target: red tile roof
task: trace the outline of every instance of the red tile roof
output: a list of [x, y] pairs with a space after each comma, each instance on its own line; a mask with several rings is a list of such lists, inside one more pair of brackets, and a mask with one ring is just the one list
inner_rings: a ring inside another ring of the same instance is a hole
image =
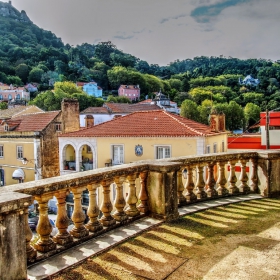
[[[15, 131], [26, 132], [39, 131], [43, 131], [47, 126], [49, 124], [57, 117], [60, 112], [61, 111], [49, 111], [51, 112], [34, 113], [32, 114], [22, 115], [18, 117], [8, 120], [4, 121], [10, 126], [8, 127], [14, 127], [16, 123], [17, 124], [16, 128], [12, 130]], [[4, 127], [2, 124], [0, 127], [0, 132], [4, 132]]]
[[107, 108], [103, 107], [90, 107], [86, 109], [81, 112], [80, 114], [107, 114], [109, 113]]
[[159, 110], [160, 108], [159, 106], [152, 104], [142, 104], [138, 103], [134, 104], [124, 103], [106, 103], [105, 102], [104, 107], [90, 107], [81, 112], [81, 114], [122, 114], [131, 113], [139, 111], [144, 111]]
[[133, 90], [140, 90], [140, 88], [136, 85], [120, 85], [120, 89], [121, 88]]
[[215, 132], [211, 132], [210, 127], [206, 125], [160, 110], [156, 111], [147, 111], [137, 112], [103, 123], [97, 125], [93, 127], [78, 131], [61, 135], [59, 137], [161, 137], [185, 137], [208, 136], [220, 134]]

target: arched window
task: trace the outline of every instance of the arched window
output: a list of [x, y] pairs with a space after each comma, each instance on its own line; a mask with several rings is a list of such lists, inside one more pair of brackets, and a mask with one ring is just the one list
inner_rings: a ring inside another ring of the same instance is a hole
[[3, 96], [4, 95], [0, 94], [0, 100], [3, 100]]
[[17, 100], [21, 99], [20, 98], [20, 94], [17, 94], [16, 97]]
[[12, 100], [12, 95], [10, 93], [8, 96], [8, 100]]

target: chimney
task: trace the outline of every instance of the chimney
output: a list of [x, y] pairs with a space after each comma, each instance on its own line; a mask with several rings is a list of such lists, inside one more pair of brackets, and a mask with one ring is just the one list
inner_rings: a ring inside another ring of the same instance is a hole
[[64, 98], [61, 104], [62, 117], [62, 121], [63, 133], [74, 132], [72, 131], [77, 131], [80, 129], [79, 112], [79, 103], [77, 99], [65, 98]]
[[211, 131], [214, 132], [225, 132], [225, 114], [223, 113], [218, 114], [215, 110], [213, 110], [210, 116], [210, 123]]
[[94, 117], [91, 115], [86, 115], [85, 120], [86, 126], [87, 128], [95, 126], [94, 125]]

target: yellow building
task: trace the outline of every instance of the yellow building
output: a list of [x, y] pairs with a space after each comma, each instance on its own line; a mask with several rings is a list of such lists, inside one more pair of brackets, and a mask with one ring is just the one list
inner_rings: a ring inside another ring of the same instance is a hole
[[225, 152], [227, 145], [227, 134], [224, 127], [224, 116], [214, 115], [211, 116], [211, 127], [161, 110], [151, 111], [136, 112], [89, 128], [74, 132], [60, 135], [59, 138], [59, 148], [60, 168], [61, 174], [65, 174], [73, 172], [98, 168], [108, 166], [134, 162], [140, 160], [157, 159], [211, 153]]
[[[22, 182], [26, 182], [60, 175], [59, 167], [58, 138], [58, 134], [79, 130], [79, 105], [77, 100], [67, 99], [62, 102], [62, 110], [45, 112], [35, 106], [31, 106], [22, 111], [17, 112], [10, 116], [11, 112], [2, 112], [2, 120], [0, 128], [0, 159], [1, 185], [9, 185]], [[15, 108], [10, 111], [17, 111]]]

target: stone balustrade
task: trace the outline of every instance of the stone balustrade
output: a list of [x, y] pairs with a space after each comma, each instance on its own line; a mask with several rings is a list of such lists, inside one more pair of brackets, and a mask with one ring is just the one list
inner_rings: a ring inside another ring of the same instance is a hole
[[[3, 279], [26, 279], [26, 265], [50, 256], [121, 225], [139, 218], [144, 215], [148, 215], [168, 221], [178, 218], [178, 207], [200, 201], [232, 195], [240, 195], [252, 192], [258, 192], [265, 196], [278, 195], [280, 190], [280, 151], [272, 151], [212, 154], [200, 156], [183, 157], [160, 160], [140, 161], [135, 163], [93, 170], [4, 187], [0, 189], [0, 225], [1, 255], [0, 274], [5, 275]], [[28, 207], [35, 198], [39, 203], [39, 221], [37, 227], [38, 241], [31, 247], [32, 233], [28, 225]], [[54, 195], [57, 199], [58, 211], [56, 221], [58, 232], [55, 236], [51, 236], [52, 228], [48, 216], [48, 202]], [[75, 204], [71, 218], [73, 225], [72, 230], [68, 230], [70, 220], [66, 210], [66, 196], [72, 191]], [[88, 190], [89, 204], [85, 215], [82, 205], [82, 195], [85, 190]], [[98, 189], [102, 190], [102, 203], [98, 204], [97, 197]], [[112, 188], [115, 188], [115, 198], [112, 202]], [[127, 197], [123, 196], [127, 189]], [[84, 223], [88, 215], [88, 222]]]

